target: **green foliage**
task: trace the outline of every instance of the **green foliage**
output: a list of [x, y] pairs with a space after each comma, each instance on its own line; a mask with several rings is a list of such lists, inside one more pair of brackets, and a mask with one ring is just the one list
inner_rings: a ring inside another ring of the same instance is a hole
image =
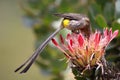
[[[104, 28], [105, 27], [112, 27], [113, 30], [117, 30], [116, 29], [120, 30], [120, 23], [117, 22], [117, 20], [115, 12], [115, 0], [88, 0], [87, 2], [83, 3], [82, 0], [28, 0], [27, 2], [23, 3], [22, 8], [25, 13], [24, 17], [26, 17], [28, 21], [29, 20], [31, 19], [31, 23], [30, 21], [29, 23], [33, 30], [36, 37], [36, 48], [51, 34], [54, 30], [54, 28], [50, 25], [55, 21], [59, 19], [52, 15], [55, 13], [67, 13], [69, 12], [74, 13], [72, 12], [83, 14], [87, 14], [90, 19], [91, 25], [93, 29], [98, 29], [100, 30]], [[42, 69], [47, 72], [49, 72], [53, 75], [56, 76], [51, 80], [64, 80], [64, 76], [60, 73], [65, 70], [67, 65], [66, 62], [66, 60], [60, 61], [58, 60], [64, 57], [64, 55], [59, 52], [49, 45], [50, 46], [47, 46], [45, 50], [41, 53], [40, 57], [36, 62], [37, 65]], [[113, 41], [110, 46], [113, 46], [108, 49], [107, 48], [106, 55], [107, 59], [115, 64], [119, 63], [118, 58], [120, 58], [119, 54], [120, 52], [119, 48], [120, 44], [119, 42], [120, 38], [120, 34], [119, 33], [119, 37], [114, 40]], [[74, 77], [78, 80], [85, 80], [84, 78], [80, 77]], [[75, 71], [77, 70], [73, 70], [74, 75], [75, 75], [79, 74]], [[29, 9], [23, 6], [27, 4], [30, 9]], [[116, 49], [117, 51], [117, 52], [115, 51]], [[26, 22], [28, 22], [27, 20]], [[88, 78], [87, 80], [89, 80]], [[32, 25], [31, 24], [32, 22]]]
[[[118, 21], [113, 21], [112, 24], [112, 28], [114, 32], [116, 29], [120, 30], [120, 23], [116, 22]], [[120, 37], [120, 34], [119, 35]]]
[[107, 26], [107, 24], [105, 18], [101, 15], [97, 15], [96, 18], [96, 23], [102, 28], [108, 27]]

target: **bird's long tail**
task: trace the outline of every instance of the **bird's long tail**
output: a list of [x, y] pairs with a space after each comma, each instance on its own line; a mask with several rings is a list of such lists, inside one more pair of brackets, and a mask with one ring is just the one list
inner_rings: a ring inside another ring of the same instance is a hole
[[16, 73], [18, 71], [26, 65], [26, 67], [19, 73], [26, 73], [29, 69], [33, 63], [36, 59], [37, 57], [43, 50], [51, 39], [63, 28], [62, 27], [58, 28], [52, 35], [51, 33], [51, 36], [46, 39], [37, 49], [30, 58], [25, 61], [22, 65], [18, 67], [15, 71]]

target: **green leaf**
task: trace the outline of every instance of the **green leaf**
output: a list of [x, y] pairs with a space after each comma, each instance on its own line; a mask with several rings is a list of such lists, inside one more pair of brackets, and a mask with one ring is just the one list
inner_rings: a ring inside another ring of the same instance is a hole
[[76, 68], [72, 67], [72, 72], [76, 77], [79, 73]]
[[80, 76], [74, 78], [77, 80], [88, 80], [83, 77], [78, 77]]
[[112, 29], [115, 30], [117, 29], [120, 30], [120, 24], [116, 21], [115, 20], [112, 24]]
[[[112, 24], [112, 27], [113, 31], [118, 30], [120, 31], [120, 23], [119, 23], [116, 21], [115, 20]], [[119, 35], [117, 36], [120, 36], [120, 32]]]
[[97, 4], [96, 3], [92, 3], [89, 8], [89, 11], [92, 16], [95, 16], [101, 13], [102, 13], [101, 7]]
[[100, 14], [98, 15], [97, 15], [95, 19], [97, 24], [102, 28], [107, 27], [107, 24], [105, 18]]
[[108, 2], [108, 4], [107, 2], [104, 8], [103, 13], [103, 14], [105, 17], [107, 21], [111, 21], [115, 18], [114, 17], [115, 8], [113, 3]]
[[115, 55], [110, 55], [106, 57], [107, 60], [113, 62], [118, 60], [116, 59], [120, 59], [120, 57], [117, 53], [116, 55], [114, 54]]

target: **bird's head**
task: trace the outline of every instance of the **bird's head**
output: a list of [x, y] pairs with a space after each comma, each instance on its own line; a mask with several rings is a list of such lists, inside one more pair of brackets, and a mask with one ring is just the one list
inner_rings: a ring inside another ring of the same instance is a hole
[[66, 28], [70, 30], [71, 30], [71, 32], [78, 34], [81, 32], [82, 34], [88, 38], [89, 38], [90, 33], [91, 35], [92, 29], [91, 31], [90, 21], [88, 17], [86, 15], [74, 13], [64, 13], [62, 14], [58, 13], [53, 15], [60, 17], [60, 18], [64, 18], [63, 19], [61, 24], [62, 28]]
[[90, 26], [90, 22], [88, 17], [86, 15], [74, 13], [67, 13], [61, 14], [58, 13], [54, 15], [62, 18], [63, 18], [62, 23], [63, 24], [61, 24], [63, 28], [66, 28], [72, 31], [72, 32], [79, 33], [81, 30], [82, 29]]

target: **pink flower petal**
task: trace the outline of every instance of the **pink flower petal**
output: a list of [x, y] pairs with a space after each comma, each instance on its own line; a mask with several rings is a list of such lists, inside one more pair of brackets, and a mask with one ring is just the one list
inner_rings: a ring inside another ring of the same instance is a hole
[[64, 49], [59, 46], [55, 39], [52, 39], [53, 44], [60, 50], [64, 53], [67, 58], [70, 58], [70, 56], [66, 53]]
[[100, 32], [97, 32], [95, 35], [95, 40], [94, 38], [95, 45], [95, 49], [97, 47], [100, 41], [101, 36]]
[[112, 37], [112, 28], [110, 28], [109, 33], [110, 37]]
[[60, 40], [63, 45], [64, 43], [64, 39], [60, 33]]
[[78, 37], [79, 46], [82, 47], [84, 43], [84, 38], [81, 33]]
[[[90, 35], [89, 39], [85, 38], [81, 33], [77, 34], [73, 33], [72, 34], [68, 34], [66, 38], [65, 39], [61, 36], [63, 35], [60, 35], [60, 40], [62, 44], [60, 44], [57, 43], [55, 39], [52, 39], [53, 45], [54, 43], [56, 47], [62, 51], [65, 55], [67, 57], [70, 59], [74, 58], [75, 57], [77, 58], [73, 60], [75, 60], [81, 63], [78, 65], [85, 67], [87, 65], [93, 66], [97, 64], [96, 63], [100, 61], [101, 58], [104, 54], [106, 48], [112, 39], [114, 39], [118, 34], [119, 30], [117, 30], [113, 32], [112, 33], [112, 28], [109, 29], [107, 28], [103, 30], [103, 34], [100, 34], [102, 33], [96, 30], [96, 32], [91, 34]], [[61, 47], [60, 45], [61, 45], [63, 46]], [[79, 61], [83, 60], [82, 61], [82, 62]], [[86, 65], [83, 65], [84, 63]], [[83, 61], [83, 64], [82, 63]]]
[[70, 44], [72, 47], [73, 44], [73, 40], [71, 38], [70, 40]]
[[118, 34], [119, 32], [119, 30], [118, 30], [114, 31], [114, 32], [111, 39], [115, 38]]
[[73, 53], [74, 51], [72, 47], [68, 44], [68, 47], [69, 51]]
[[107, 30], [109, 29], [107, 27], [104, 31], [104, 38], [108, 39], [107, 40], [107, 42], [109, 42], [112, 34], [111, 31]]
[[109, 43], [111, 41], [118, 35], [119, 31], [120, 30], [118, 30], [114, 31], [114, 33], [112, 35], [110, 41], [109, 39]]
[[67, 34], [67, 38], [68, 40], [71, 36], [71, 34]]
[[71, 38], [68, 43], [68, 48], [71, 52], [75, 52], [74, 51], [72, 47], [72, 44], [73, 42]]
[[58, 46], [58, 44], [56, 40], [54, 39], [52, 39], [53, 44], [56, 46]]
[[104, 29], [104, 36], [108, 36], [108, 29], [106, 29], [108, 28]]

